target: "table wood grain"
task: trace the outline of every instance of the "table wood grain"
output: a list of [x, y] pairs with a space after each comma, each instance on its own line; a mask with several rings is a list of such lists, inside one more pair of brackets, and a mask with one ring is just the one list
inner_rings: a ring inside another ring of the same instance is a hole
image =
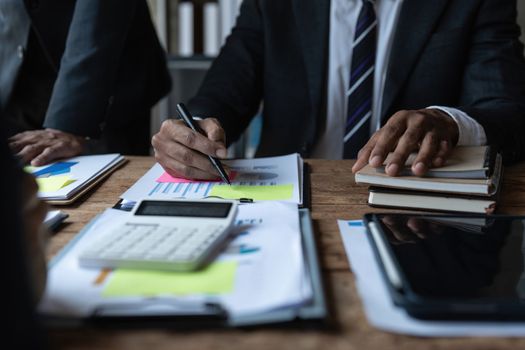
[[[398, 335], [377, 330], [369, 325], [364, 314], [355, 286], [354, 277], [349, 267], [337, 225], [336, 219], [360, 219], [364, 213], [387, 211], [367, 206], [367, 187], [355, 184], [351, 169], [354, 161], [306, 160], [311, 167], [312, 203], [311, 207], [315, 233], [318, 240], [325, 285], [333, 319], [332, 325], [326, 329], [284, 329], [272, 328], [181, 331], [174, 329], [95, 329], [49, 330], [50, 344], [59, 349], [113, 349], [117, 350], [150, 349], [210, 349], [219, 350], [252, 349], [328, 349], [332, 350], [373, 349], [520, 349], [525, 349], [525, 338], [426, 338]], [[66, 222], [52, 238], [48, 254], [50, 259], [96, 215], [117, 202], [120, 195], [155, 163], [152, 157], [127, 157], [129, 162], [73, 205], [59, 208], [70, 215]], [[525, 163], [505, 168], [504, 179], [501, 197], [497, 212], [506, 214], [525, 215]]]

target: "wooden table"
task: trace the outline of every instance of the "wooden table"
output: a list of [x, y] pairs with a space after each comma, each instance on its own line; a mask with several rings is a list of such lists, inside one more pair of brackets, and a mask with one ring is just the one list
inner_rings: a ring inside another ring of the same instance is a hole
[[[229, 349], [327, 349], [331, 350], [344, 349], [510, 349], [525, 348], [525, 339], [513, 338], [423, 338], [391, 334], [377, 330], [369, 325], [365, 317], [354, 283], [354, 277], [349, 267], [336, 222], [337, 219], [360, 219], [365, 212], [378, 211], [367, 206], [367, 187], [355, 185], [351, 171], [352, 161], [308, 160], [311, 166], [312, 200], [312, 214], [315, 231], [320, 243], [320, 253], [326, 284], [327, 296], [332, 308], [334, 326], [327, 330], [296, 330], [274, 329], [241, 330], [213, 330], [185, 332], [168, 329], [141, 329], [119, 330], [92, 329], [70, 330], [54, 330], [50, 332], [51, 343], [60, 349], [110, 349], [121, 350], [144, 349]], [[147, 157], [128, 157], [130, 162], [113, 174], [93, 191], [73, 206], [61, 208], [70, 215], [66, 225], [52, 238], [49, 254], [53, 256], [90, 220], [98, 213], [114, 204], [122, 193], [154, 164], [154, 159]], [[525, 215], [525, 163], [506, 168], [499, 213]]]

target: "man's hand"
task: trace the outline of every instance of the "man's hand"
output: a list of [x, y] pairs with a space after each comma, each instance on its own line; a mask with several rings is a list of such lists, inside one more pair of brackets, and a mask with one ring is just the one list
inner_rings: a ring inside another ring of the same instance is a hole
[[24, 241], [26, 244], [26, 254], [31, 275], [31, 281], [33, 285], [36, 302], [40, 299], [44, 292], [47, 278], [47, 269], [45, 253], [48, 240], [49, 240], [49, 233], [43, 224], [47, 211], [47, 205], [37, 197], [38, 187], [33, 176], [24, 172], [22, 182], [22, 216], [24, 219], [23, 227], [25, 232]]
[[444, 165], [452, 149], [457, 142], [459, 135], [459, 130], [455, 121], [444, 112], [434, 109], [422, 109], [396, 112], [388, 121], [384, 127], [377, 131], [359, 152], [357, 160], [352, 169], [354, 173], [369, 163], [374, 167], [381, 167], [389, 152], [394, 152], [385, 169], [386, 173], [391, 176], [396, 176], [401, 171], [410, 153], [417, 151], [418, 155], [412, 165], [411, 171], [418, 176], [424, 175], [430, 167], [436, 167]]
[[84, 149], [85, 142], [84, 138], [79, 136], [53, 129], [46, 129], [44, 130], [36, 130], [23, 132], [14, 136], [9, 139], [9, 146], [16, 155], [22, 159], [24, 163], [29, 163], [33, 166], [39, 166], [47, 164], [57, 159], [71, 157], [81, 154]]
[[[208, 180], [217, 179], [219, 175], [211, 163], [206, 155], [221, 158], [225, 158], [228, 154], [225, 146], [225, 133], [217, 119], [211, 118], [206, 119], [197, 121], [202, 130], [206, 133], [206, 137], [193, 131], [185, 125], [183, 121], [179, 120], [168, 120], [164, 121], [158, 133], [153, 136], [152, 141], [156, 159], [170, 175], [177, 177], [182, 177], [190, 179], [199, 179]], [[224, 169], [229, 172], [227, 168]]]

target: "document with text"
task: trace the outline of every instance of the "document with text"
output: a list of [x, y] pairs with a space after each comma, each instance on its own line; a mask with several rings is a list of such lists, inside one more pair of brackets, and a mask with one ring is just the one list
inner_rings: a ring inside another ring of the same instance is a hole
[[120, 196], [127, 201], [137, 201], [143, 198], [212, 198], [235, 199], [248, 198], [254, 201], [275, 200], [303, 204], [303, 160], [297, 153], [283, 156], [248, 159], [236, 159], [223, 161], [232, 171], [230, 177], [231, 185], [223, 183], [219, 180], [215, 181], [198, 181], [175, 177], [169, 174], [157, 163], [129, 189]]
[[207, 268], [196, 272], [178, 272], [149, 270], [81, 268], [77, 259], [82, 249], [105, 233], [110, 225], [116, 225], [130, 213], [113, 209], [107, 209], [51, 262], [45, 294], [39, 308], [42, 314], [58, 317], [73, 318], [84, 318], [96, 315], [116, 315], [139, 316], [148, 313], [168, 315], [195, 305], [207, 303], [216, 303], [225, 309], [231, 317], [255, 315], [273, 310], [302, 305], [311, 301], [313, 290], [307, 278], [307, 270], [304, 260], [298, 209], [294, 203], [278, 202], [262, 202], [240, 205], [234, 228], [236, 237]]

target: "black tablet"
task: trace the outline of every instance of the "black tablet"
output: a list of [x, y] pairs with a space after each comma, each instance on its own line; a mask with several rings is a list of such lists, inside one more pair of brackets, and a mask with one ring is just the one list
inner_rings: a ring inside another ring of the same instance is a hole
[[525, 320], [525, 217], [509, 216], [467, 216], [400, 214], [367, 214], [364, 218], [371, 244], [378, 260], [383, 276], [387, 282], [394, 303], [406, 309], [409, 314], [417, 318], [441, 320]]

